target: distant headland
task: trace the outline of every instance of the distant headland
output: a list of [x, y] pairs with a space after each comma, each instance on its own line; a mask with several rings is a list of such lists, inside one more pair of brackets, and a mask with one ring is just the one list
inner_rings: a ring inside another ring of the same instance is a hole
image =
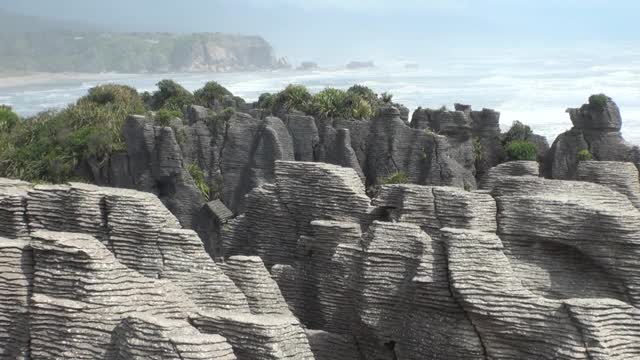
[[135, 33], [114, 32], [81, 24], [54, 21], [28, 16], [0, 11], [0, 61], [0, 70], [4, 76], [40, 73], [110, 73], [217, 72], [268, 70], [290, 67], [287, 60], [276, 56], [273, 48], [263, 37], [236, 34], [210, 33], [198, 33], [180, 34], [155, 32]]

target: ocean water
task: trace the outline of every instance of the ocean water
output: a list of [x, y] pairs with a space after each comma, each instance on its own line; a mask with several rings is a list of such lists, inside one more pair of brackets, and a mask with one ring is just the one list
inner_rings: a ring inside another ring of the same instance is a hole
[[248, 101], [255, 101], [262, 92], [277, 92], [290, 83], [304, 84], [314, 93], [326, 87], [347, 88], [354, 84], [363, 84], [379, 92], [388, 92], [394, 94], [394, 101], [405, 104], [412, 110], [420, 106], [438, 108], [444, 105], [452, 109], [454, 103], [471, 104], [474, 109], [491, 108], [501, 112], [501, 128], [506, 131], [514, 120], [519, 120], [531, 126], [535, 132], [544, 135], [551, 142], [559, 134], [571, 127], [571, 123], [565, 111], [568, 107], [580, 107], [593, 93], [605, 93], [614, 99], [621, 109], [623, 124], [622, 133], [628, 141], [640, 145], [640, 57], [626, 57], [599, 59], [588, 58], [524, 59], [503, 58], [497, 59], [451, 61], [421, 65], [416, 69], [405, 69], [403, 62], [392, 63], [370, 69], [346, 70], [338, 68], [317, 70], [312, 72], [286, 71], [209, 74], [183, 74], [103, 75], [101, 80], [82, 81], [73, 79], [40, 85], [0, 87], [0, 103], [9, 104], [21, 115], [28, 116], [48, 109], [62, 107], [85, 95], [88, 89], [101, 83], [110, 82], [130, 85], [142, 91], [154, 91], [157, 81], [170, 77], [191, 91], [200, 88], [206, 81], [215, 80]]

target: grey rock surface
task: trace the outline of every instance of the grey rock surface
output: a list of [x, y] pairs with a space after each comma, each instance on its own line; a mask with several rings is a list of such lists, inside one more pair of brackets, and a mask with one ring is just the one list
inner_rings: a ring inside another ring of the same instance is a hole
[[[316, 172], [329, 164], [281, 162], [276, 164], [277, 182], [255, 190], [247, 200], [247, 206], [266, 206], [259, 223], [248, 214], [238, 224], [249, 231], [269, 233], [272, 239], [289, 238], [288, 255], [282, 255], [283, 247], [251, 242], [252, 236], [244, 243], [246, 251], [260, 250], [260, 256], [271, 259], [269, 268], [292, 312], [308, 327], [307, 334], [320, 334], [317, 344], [309, 337], [313, 351], [321, 354], [325, 343], [354, 336], [361, 359], [426, 359], [532, 358], [553, 359], [633, 358], [639, 355], [633, 344], [640, 336], [637, 305], [638, 287], [636, 258], [639, 248], [640, 214], [629, 198], [637, 177], [626, 164], [586, 162], [583, 182], [540, 179], [536, 162], [509, 162], [492, 172], [488, 190], [468, 191], [452, 187], [409, 185], [384, 185], [370, 206], [345, 210], [329, 199], [336, 186], [317, 186]], [[320, 178], [330, 183], [327, 177], [349, 177], [356, 183], [357, 172], [337, 167]], [[301, 209], [303, 201], [310, 208], [326, 208], [321, 212], [309, 211], [295, 221], [298, 210], [281, 217], [280, 210]], [[362, 190], [341, 187], [343, 202], [354, 201]], [[303, 181], [292, 167], [304, 168], [309, 180]], [[314, 197], [303, 200], [297, 194], [314, 191]], [[228, 234], [231, 242], [238, 234], [237, 228]], [[294, 180], [297, 186], [280, 186]], [[608, 172], [612, 179], [597, 176]], [[277, 170], [286, 165], [287, 172]]]
[[[125, 125], [128, 145], [137, 156], [125, 156], [130, 182], [151, 187], [145, 192], [83, 184], [37, 185], [0, 178], [0, 359], [72, 358], [77, 359], [390, 359], [630, 359], [639, 358], [640, 324], [640, 179], [634, 162], [601, 161], [619, 151], [607, 141], [617, 138], [618, 118], [611, 101], [600, 114], [589, 107], [571, 112], [576, 127], [553, 146], [554, 165], [579, 181], [542, 179], [538, 162], [516, 161], [488, 167], [501, 156], [498, 148], [483, 147], [499, 134], [496, 112], [456, 104], [456, 111], [422, 110], [408, 126], [396, 107], [385, 107], [378, 118], [365, 122], [335, 119], [321, 120], [291, 113], [284, 121], [275, 117], [256, 118], [239, 113], [216, 125], [197, 108], [191, 109], [191, 124], [157, 128], [143, 118], [130, 118]], [[204, 200], [185, 164], [200, 165], [207, 180], [225, 184], [211, 201]], [[598, 151], [597, 161], [573, 162], [557, 153], [559, 148], [576, 154], [582, 141]], [[399, 171], [418, 184], [380, 185], [373, 200], [364, 187]], [[473, 154], [478, 141], [487, 162], [480, 164]], [[476, 191], [475, 171], [482, 168], [485, 173]], [[197, 227], [207, 238], [181, 226]], [[178, 141], [180, 129], [185, 131], [186, 141]]]
[[[279, 118], [246, 106], [231, 115], [222, 112], [220, 105], [209, 109], [195, 104], [183, 108], [185, 120], [173, 119], [168, 127], [157, 126], [152, 119], [140, 116], [130, 116], [122, 127], [127, 150], [114, 153], [103, 165], [96, 159], [88, 158], [78, 170], [99, 185], [135, 189], [156, 194], [185, 227], [195, 230], [205, 244], [207, 252], [215, 259], [221, 256], [220, 232], [223, 224], [212, 218], [205, 204], [218, 199], [237, 216], [246, 211], [245, 198], [252, 190], [274, 180], [274, 161], [279, 160], [292, 160], [310, 162], [324, 162], [354, 169], [368, 188], [374, 189], [393, 175], [406, 175], [409, 182], [428, 185], [445, 185], [474, 190], [478, 178], [491, 167], [503, 160], [504, 154], [500, 143], [499, 114], [492, 110], [472, 111], [470, 107], [459, 105], [460, 111], [430, 110], [419, 109], [413, 114], [412, 124], [408, 122], [409, 108], [393, 103], [383, 107], [379, 116], [369, 120], [315, 118], [296, 111], [278, 113]], [[204, 174], [204, 184], [195, 182], [192, 171], [200, 171]], [[199, 189], [208, 186], [208, 199]]]
[[490, 169], [486, 175], [481, 180], [479, 188], [489, 190], [493, 189], [495, 182], [505, 176], [529, 176], [540, 177], [540, 165], [534, 161], [508, 161], [510, 162], [503, 163]]
[[[249, 352], [252, 358], [313, 358], [305, 333], [298, 321], [290, 312], [278, 288], [259, 258], [251, 258], [251, 266], [238, 266], [232, 261], [225, 265], [215, 264], [205, 251], [202, 242], [192, 230], [181, 229], [178, 221], [154, 194], [75, 183], [64, 185], [32, 185], [2, 180], [0, 190], [0, 295], [0, 359], [38, 359], [61, 358], [86, 359], [236, 359]], [[249, 334], [263, 334], [267, 338], [262, 349], [256, 349], [244, 337], [234, 338], [231, 325], [223, 333], [203, 325], [199, 328], [194, 319], [214, 313], [225, 313], [233, 319], [242, 319], [242, 329]], [[278, 326], [269, 327], [270, 321], [253, 314], [272, 314], [278, 309]]]
[[551, 147], [545, 160], [544, 175], [551, 178], [560, 179], [576, 179], [579, 159], [577, 154], [583, 150], [588, 150], [595, 160], [604, 161], [634, 162], [640, 168], [640, 149], [624, 140], [620, 132], [622, 121], [619, 108], [609, 97], [605, 106], [601, 109], [589, 104], [585, 104], [581, 108], [567, 109], [573, 124], [572, 129], [558, 136]]
[[474, 161], [472, 155], [470, 138], [450, 141], [449, 137], [431, 132], [409, 127], [401, 120], [399, 111], [394, 107], [382, 107], [379, 114], [370, 124], [367, 152], [367, 161], [364, 170], [367, 180], [367, 184], [378, 184], [388, 177], [398, 172], [405, 173], [411, 183], [456, 186], [462, 188], [475, 188], [474, 167]]
[[582, 161], [578, 163], [577, 180], [599, 184], [607, 187], [626, 196], [636, 208], [640, 208], [640, 185], [638, 169], [633, 163], [625, 162], [601, 161]]

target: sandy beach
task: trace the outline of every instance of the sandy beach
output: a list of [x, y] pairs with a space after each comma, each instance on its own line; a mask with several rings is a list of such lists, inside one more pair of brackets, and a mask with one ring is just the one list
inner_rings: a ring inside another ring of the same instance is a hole
[[9, 88], [13, 88], [25, 86], [44, 85], [61, 82], [62, 81], [108, 81], [121, 76], [127, 76], [127, 74], [107, 73], [32, 73], [21, 75], [9, 74], [0, 74], [0, 90]]

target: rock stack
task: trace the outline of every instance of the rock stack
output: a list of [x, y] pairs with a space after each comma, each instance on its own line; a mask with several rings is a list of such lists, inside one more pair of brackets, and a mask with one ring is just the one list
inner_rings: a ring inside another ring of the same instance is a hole
[[625, 141], [621, 134], [622, 119], [617, 104], [611, 99], [607, 97], [604, 104], [593, 103], [585, 104], [578, 108], [567, 109], [573, 124], [572, 129], [558, 136], [554, 142], [545, 160], [544, 167], [544, 175], [556, 179], [575, 179], [580, 159], [578, 155], [581, 151], [588, 151], [595, 160], [606, 161], [633, 162], [640, 168], [640, 148]]

